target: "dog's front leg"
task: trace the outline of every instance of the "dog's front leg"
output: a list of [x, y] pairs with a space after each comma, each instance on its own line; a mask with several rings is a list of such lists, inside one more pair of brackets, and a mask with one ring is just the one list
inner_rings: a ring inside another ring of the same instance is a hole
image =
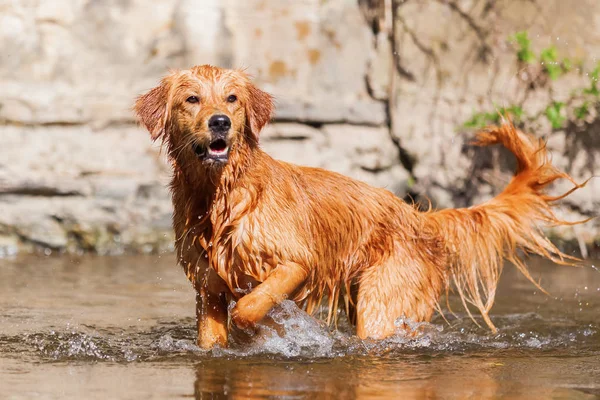
[[246, 328], [252, 326], [261, 320], [270, 311], [272, 307], [278, 304], [290, 296], [306, 279], [308, 275], [308, 270], [300, 265], [295, 263], [279, 264], [268, 277], [265, 281], [260, 284], [250, 293], [239, 299], [231, 314], [232, 321], [240, 328]]
[[216, 344], [226, 348], [228, 336], [227, 324], [228, 314], [226, 300], [223, 296], [228, 289], [226, 287], [215, 274], [209, 272], [209, 276], [206, 281], [200, 282], [195, 285], [196, 293], [196, 309], [198, 336], [197, 339], [197, 345], [204, 349], [208, 349], [213, 348]]

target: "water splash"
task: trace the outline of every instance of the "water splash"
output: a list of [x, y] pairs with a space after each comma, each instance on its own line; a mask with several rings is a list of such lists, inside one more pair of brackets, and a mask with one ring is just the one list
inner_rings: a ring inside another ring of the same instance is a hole
[[175, 339], [168, 333], [160, 337], [159, 337], [157, 341], [151, 345], [151, 348], [156, 350], [160, 353], [187, 352], [193, 351], [197, 351], [200, 349], [188, 340], [182, 339]]
[[25, 336], [24, 341], [38, 350], [43, 357], [58, 360], [69, 360], [73, 359], [84, 360], [104, 360], [115, 361], [115, 357], [108, 351], [111, 347], [106, 338], [91, 336], [85, 333], [73, 331], [69, 332], [58, 332], [52, 331], [48, 334], [39, 333]]
[[330, 357], [334, 355], [333, 350], [335, 342], [334, 336], [323, 322], [312, 317], [298, 307], [294, 302], [287, 300], [271, 311], [267, 318], [273, 323], [267, 324], [261, 324], [248, 343], [245, 339], [240, 343], [233, 342], [233, 349], [223, 350], [223, 354], [246, 356], [264, 354], [274, 354], [286, 357]]
[[300, 309], [292, 301], [286, 301], [270, 313], [265, 323], [260, 325], [253, 334], [232, 334], [230, 347], [226, 349], [218, 348], [208, 351], [201, 350], [195, 344], [195, 323], [190, 318], [180, 321], [162, 322], [148, 331], [139, 331], [135, 329], [106, 329], [100, 330], [85, 326], [11, 336], [0, 336], [0, 352], [20, 357], [24, 355], [49, 361], [86, 361], [139, 362], [186, 357], [197, 358], [266, 356], [287, 359], [291, 358], [314, 359], [347, 356], [414, 354], [418, 355], [459, 354], [483, 355], [499, 351], [531, 351], [577, 353], [600, 353], [600, 328], [594, 324], [581, 325], [574, 321], [557, 319], [548, 320], [534, 313], [514, 314], [496, 318], [500, 333], [493, 335], [477, 327], [467, 318], [458, 318], [450, 321], [450, 325], [441, 323], [415, 323], [406, 319], [398, 319], [396, 334], [382, 341], [358, 339], [342, 320], [338, 330], [329, 328], [322, 322], [310, 316]]

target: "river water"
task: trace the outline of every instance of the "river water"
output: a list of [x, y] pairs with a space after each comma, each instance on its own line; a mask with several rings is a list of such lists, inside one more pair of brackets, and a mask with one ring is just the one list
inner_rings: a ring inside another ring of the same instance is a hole
[[600, 399], [600, 271], [593, 260], [585, 268], [562, 267], [534, 258], [527, 263], [550, 295], [543, 294], [510, 267], [505, 270], [492, 314], [500, 333], [494, 335], [470, 321], [459, 306], [453, 306], [456, 316], [447, 314], [448, 323], [439, 317], [419, 327], [420, 334], [410, 339], [400, 334], [381, 342], [357, 340], [342, 320], [338, 330], [331, 330], [287, 301], [272, 313], [273, 324], [263, 327], [253, 338], [237, 335], [231, 348], [203, 352], [195, 346], [194, 293], [172, 255], [124, 257], [23, 257], [0, 260], [0, 398], [17, 399], [44, 398], [52, 399], [227, 398], [333, 398], [356, 399], [379, 398], [428, 398]]

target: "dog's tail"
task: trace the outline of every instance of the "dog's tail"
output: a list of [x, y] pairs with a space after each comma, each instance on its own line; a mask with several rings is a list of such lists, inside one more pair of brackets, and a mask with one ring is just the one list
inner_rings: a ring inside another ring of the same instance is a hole
[[[442, 210], [428, 213], [427, 222], [431, 231], [440, 234], [449, 255], [448, 285], [453, 282], [469, 315], [468, 302], [478, 308], [490, 329], [495, 333], [496, 329], [488, 315], [494, 301], [496, 287], [505, 259], [511, 262], [542, 291], [538, 283], [534, 281], [523, 262], [517, 254], [518, 250], [539, 255], [561, 264], [572, 264], [579, 260], [561, 252], [542, 232], [542, 226], [553, 225], [572, 225], [586, 221], [568, 222], [558, 219], [552, 211], [553, 202], [558, 201], [588, 183], [578, 184], [567, 174], [552, 167], [544, 142], [516, 130], [512, 123], [508, 122], [500, 127], [492, 127], [478, 134], [475, 145], [482, 146], [501, 144], [515, 155], [517, 162], [517, 170], [510, 183], [499, 195], [485, 203], [468, 208]], [[545, 191], [548, 185], [561, 178], [567, 179], [574, 184], [574, 188], [559, 196], [549, 196]]]

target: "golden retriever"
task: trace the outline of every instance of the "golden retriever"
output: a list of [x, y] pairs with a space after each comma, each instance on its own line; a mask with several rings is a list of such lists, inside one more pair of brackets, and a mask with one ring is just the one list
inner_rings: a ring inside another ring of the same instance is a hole
[[[227, 345], [229, 321], [242, 328], [254, 326], [281, 300], [292, 299], [311, 313], [327, 297], [329, 310], [328, 322], [334, 319], [341, 300], [354, 317], [358, 337], [382, 339], [396, 332], [395, 321], [400, 317], [426, 322], [439, 307], [438, 300], [453, 284], [468, 311], [468, 302], [477, 308], [492, 331], [496, 330], [489, 316], [504, 258], [512, 262], [528, 277], [527, 269], [516, 253], [520, 250], [562, 262], [569, 258], [555, 247], [539, 228], [540, 223], [567, 224], [554, 216], [550, 205], [583, 185], [577, 185], [563, 196], [551, 197], [543, 191], [558, 178], [572, 179], [550, 165], [544, 143], [516, 130], [510, 122], [478, 133], [477, 146], [501, 144], [514, 154], [517, 161], [516, 175], [500, 195], [483, 204], [467, 208], [423, 212], [387, 191], [323, 169], [298, 166], [272, 159], [259, 145], [260, 130], [273, 118], [273, 97], [257, 88], [244, 72], [204, 65], [170, 73], [159, 85], [136, 99], [135, 111], [153, 140], [161, 140], [174, 170], [171, 185], [174, 212], [173, 221], [178, 259], [197, 292], [198, 345], [204, 348]], [[230, 313], [227, 306], [231, 300], [238, 301]]]

